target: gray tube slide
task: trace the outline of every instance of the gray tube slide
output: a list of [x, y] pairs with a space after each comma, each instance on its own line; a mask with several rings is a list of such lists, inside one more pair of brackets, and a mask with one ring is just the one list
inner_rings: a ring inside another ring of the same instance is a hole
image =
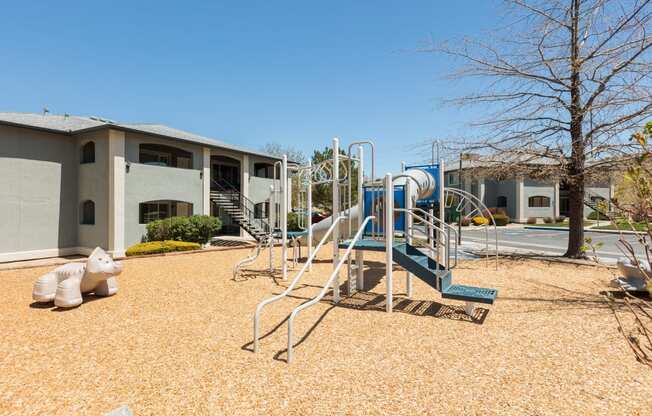
[[[312, 225], [313, 237], [313, 244], [316, 246], [332, 224], [332, 216], [330, 216]], [[353, 233], [356, 232], [360, 222], [358, 204], [351, 208], [351, 212]], [[349, 230], [349, 219], [347, 218], [341, 221], [339, 227], [340, 231], [340, 235], [350, 235]], [[346, 209], [343, 214], [348, 216], [350, 210]], [[307, 235], [305, 235], [301, 238], [306, 241]]]

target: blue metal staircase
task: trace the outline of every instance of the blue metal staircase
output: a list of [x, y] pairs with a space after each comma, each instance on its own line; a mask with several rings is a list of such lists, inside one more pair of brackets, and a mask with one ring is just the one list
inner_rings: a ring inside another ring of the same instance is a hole
[[[393, 260], [402, 267], [441, 293], [443, 298], [486, 304], [493, 304], [497, 295], [497, 290], [492, 288], [485, 288], [456, 284], [452, 284], [452, 273], [416, 247], [406, 243], [393, 243]], [[354, 249], [358, 250], [379, 251], [385, 251], [385, 245], [383, 241], [362, 239], [355, 243]], [[348, 247], [349, 241], [344, 241], [339, 244], [340, 248]]]
[[466, 285], [452, 284], [452, 280], [451, 271], [446, 269], [417, 248], [407, 243], [398, 244], [393, 247], [393, 258], [396, 263], [435, 289], [441, 292], [443, 298], [447, 298], [464, 301], [488, 304], [493, 304], [497, 294], [497, 289], [475, 287]]

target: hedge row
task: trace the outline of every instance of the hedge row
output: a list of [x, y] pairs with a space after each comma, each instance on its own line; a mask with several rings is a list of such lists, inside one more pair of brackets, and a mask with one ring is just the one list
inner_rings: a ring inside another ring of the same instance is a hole
[[184, 251], [196, 250], [200, 249], [200, 245], [196, 243], [177, 241], [155, 241], [142, 243], [131, 246], [126, 251], [126, 256], [130, 256], [165, 253], [169, 252]]
[[147, 229], [146, 240], [150, 242], [170, 240], [190, 242], [201, 244], [206, 244], [221, 229], [222, 224], [219, 218], [205, 215], [194, 215], [192, 216], [183, 216], [173, 217], [166, 219], [153, 221], [147, 224]]

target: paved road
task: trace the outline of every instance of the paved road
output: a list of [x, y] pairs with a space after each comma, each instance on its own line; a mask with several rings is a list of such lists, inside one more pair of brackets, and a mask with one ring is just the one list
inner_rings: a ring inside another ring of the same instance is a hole
[[[546, 254], [562, 254], [565, 252], [568, 240], [568, 232], [560, 230], [518, 229], [498, 228], [498, 239], [499, 249], [508, 249], [529, 250]], [[623, 256], [622, 252], [617, 248], [616, 242], [619, 238], [619, 234], [611, 234], [585, 231], [585, 238], [592, 238], [593, 244], [600, 243], [604, 244], [597, 251], [598, 257], [605, 261], [613, 262], [619, 257]], [[462, 243], [480, 243], [484, 244], [485, 238], [485, 232], [481, 230], [462, 230]], [[632, 235], [627, 235], [626, 239], [634, 244], [636, 237]], [[493, 229], [490, 229], [489, 235], [490, 239], [490, 245], [494, 238]]]

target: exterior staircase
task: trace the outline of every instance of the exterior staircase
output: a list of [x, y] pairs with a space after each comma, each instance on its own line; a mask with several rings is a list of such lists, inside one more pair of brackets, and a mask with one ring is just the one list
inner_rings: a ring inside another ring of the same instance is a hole
[[[611, 203], [599, 195], [590, 193], [585, 191], [583, 202], [586, 206], [599, 213], [608, 217], [612, 217], [615, 213], [610, 210], [611, 206]], [[602, 201], [607, 201], [607, 209], [604, 209], [604, 206], [600, 206]]]
[[244, 229], [249, 234], [258, 242], [266, 242], [270, 238], [271, 228], [267, 218], [255, 218], [254, 211], [254, 203], [243, 195], [234, 187], [224, 180], [212, 181], [210, 196], [210, 200], [224, 209], [224, 210], [240, 228]]

